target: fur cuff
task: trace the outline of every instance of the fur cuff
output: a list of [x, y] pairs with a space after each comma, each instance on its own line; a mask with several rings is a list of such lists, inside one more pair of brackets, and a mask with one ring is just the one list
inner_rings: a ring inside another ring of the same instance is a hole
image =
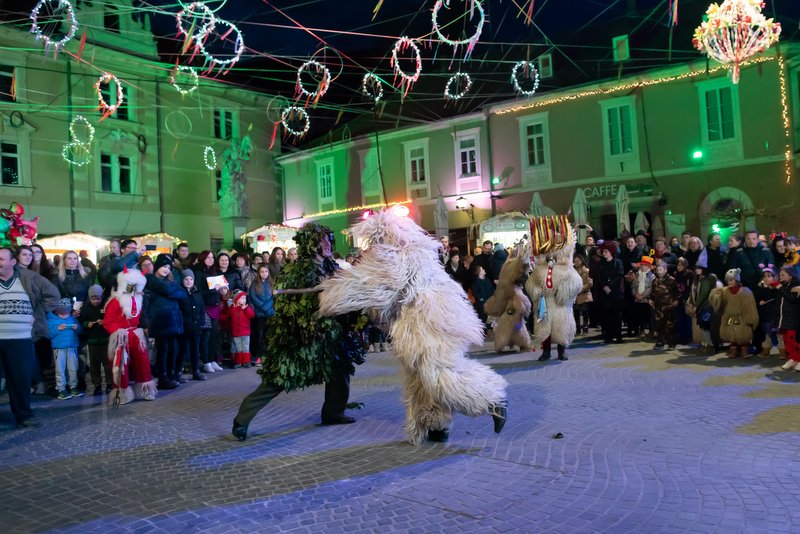
[[110, 393], [109, 398], [109, 403], [114, 403], [118, 393], [119, 395], [119, 404], [122, 405], [130, 403], [134, 400], [134, 393], [133, 388], [129, 386], [124, 389], [117, 388], [113, 388]]
[[153, 380], [147, 382], [137, 383], [134, 386], [135, 399], [139, 400], [145, 400], [152, 401], [156, 399], [157, 395], [157, 389], [155, 381]]

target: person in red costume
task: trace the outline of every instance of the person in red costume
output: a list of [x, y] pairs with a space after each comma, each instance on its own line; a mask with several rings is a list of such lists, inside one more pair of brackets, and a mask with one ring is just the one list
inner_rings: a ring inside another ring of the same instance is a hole
[[142, 308], [143, 293], [146, 283], [146, 278], [140, 271], [126, 269], [117, 275], [117, 288], [106, 306], [103, 326], [110, 333], [108, 353], [113, 375], [113, 386], [109, 399], [115, 407], [138, 399], [155, 400], [157, 393], [157, 389], [151, 374], [146, 337], [139, 325]]

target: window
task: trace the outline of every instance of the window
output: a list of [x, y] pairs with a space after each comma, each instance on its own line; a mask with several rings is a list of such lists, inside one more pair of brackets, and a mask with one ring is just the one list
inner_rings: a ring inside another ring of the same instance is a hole
[[120, 33], [120, 17], [118, 12], [116, 8], [110, 5], [106, 5], [104, 11], [104, 26], [105, 30], [114, 33]]
[[15, 67], [7, 65], [0, 65], [0, 102], [11, 102], [15, 101], [14, 89]]
[[699, 111], [701, 143], [705, 153], [704, 160], [710, 163], [717, 163], [740, 160], [744, 157], [740, 123], [738, 86], [733, 84], [727, 77], [720, 77], [698, 83]]
[[552, 54], [548, 53], [539, 56], [538, 61], [538, 71], [541, 79], [551, 78], [553, 74]]
[[455, 144], [457, 189], [458, 193], [482, 191], [481, 176], [480, 147], [479, 137], [480, 133], [480, 128], [473, 128], [456, 133]]
[[317, 162], [317, 171], [318, 199], [320, 204], [330, 203], [334, 203], [334, 186], [333, 163], [333, 159], [328, 159], [323, 161]]
[[19, 175], [20, 171], [19, 156], [18, 148], [16, 144], [4, 142], [0, 144], [0, 164], [2, 185], [20, 185], [20, 179]]
[[409, 155], [409, 161], [410, 181], [412, 184], [416, 184], [426, 182], [425, 157], [425, 147], [419, 147], [410, 150]]
[[603, 115], [603, 136], [605, 152], [605, 161], [606, 175], [634, 174], [640, 172], [640, 164], [638, 146], [635, 96], [629, 96], [600, 102]]
[[[129, 105], [129, 91], [127, 86], [123, 83], [122, 88], [123, 101], [111, 116], [120, 120], [130, 120]], [[101, 93], [105, 102], [112, 106], [117, 104], [118, 91], [115, 82], [112, 81], [100, 86]]]
[[100, 162], [101, 192], [130, 194], [133, 190], [133, 180], [132, 173], [131, 158], [114, 154], [101, 153]]
[[468, 177], [477, 175], [477, 140], [474, 138], [461, 139], [459, 142], [460, 175], [460, 177]]
[[429, 183], [430, 179], [429, 160], [429, 138], [403, 142], [405, 161], [405, 170], [408, 198], [429, 198]]
[[519, 121], [521, 158], [523, 173], [523, 185], [528, 186], [552, 182], [552, 176], [549, 149], [549, 127], [548, 112], [521, 117]]
[[707, 124], [707, 140], [710, 142], [720, 141], [735, 138], [735, 133], [733, 115], [732, 91], [730, 87], [721, 87], [723, 88], [705, 91], [705, 104]]
[[231, 111], [227, 111], [223, 109], [214, 109], [214, 136], [218, 139], [231, 140], [235, 134], [234, 131], [234, 123], [233, 114]]
[[218, 169], [215, 171], [214, 188], [214, 203], [218, 203], [222, 196], [222, 171]]

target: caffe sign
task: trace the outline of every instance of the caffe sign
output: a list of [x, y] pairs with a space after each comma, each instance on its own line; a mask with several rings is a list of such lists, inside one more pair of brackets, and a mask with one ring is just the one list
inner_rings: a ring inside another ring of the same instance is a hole
[[[605, 184], [592, 187], [587, 187], [583, 188], [584, 194], [587, 200], [603, 200], [616, 198], [619, 188], [619, 184]], [[650, 196], [653, 192], [652, 184], [646, 183], [633, 184], [626, 184], [626, 188], [630, 196]]]

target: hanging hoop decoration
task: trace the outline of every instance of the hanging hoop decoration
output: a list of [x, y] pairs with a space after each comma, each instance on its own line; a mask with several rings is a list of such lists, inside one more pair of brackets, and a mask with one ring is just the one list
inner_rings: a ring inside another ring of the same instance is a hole
[[469, 59], [480, 37], [485, 21], [485, 13], [480, 1], [473, 0], [470, 10], [469, 18], [472, 19], [474, 15], [474, 10], [477, 8], [479, 19], [476, 29], [473, 35], [467, 39], [457, 40], [450, 39], [442, 33], [438, 19], [438, 14], [442, 7], [450, 10], [450, 0], [437, 0], [433, 9], [432, 18], [433, 28], [441, 42], [448, 44], [456, 48], [461, 45], [467, 45], [467, 50], [464, 58], [464, 62]]
[[188, 116], [183, 111], [178, 110], [170, 112], [165, 118], [164, 121], [165, 128], [171, 136], [177, 139], [183, 139], [191, 135], [192, 129], [192, 123]]
[[205, 167], [209, 170], [215, 170], [217, 166], [217, 162], [216, 155], [212, 146], [206, 146], [204, 150], [204, 155], [203, 155]]
[[64, 145], [62, 149], [62, 158], [68, 163], [77, 167], [82, 167], [87, 165], [92, 161], [91, 152], [91, 145], [79, 142], [71, 142]]
[[[215, 19], [214, 23], [204, 27], [195, 37], [196, 42], [201, 52], [205, 57], [209, 67], [209, 73], [213, 68], [218, 67], [227, 71], [231, 69], [240, 59], [244, 50], [243, 34], [234, 24], [222, 19]], [[223, 33], [217, 32], [220, 41], [225, 41], [232, 32], [236, 34], [234, 41], [234, 48], [233, 55], [225, 60], [209, 53], [206, 47], [206, 40], [215, 30], [217, 26], [227, 26], [228, 30]]]
[[339, 66], [337, 74], [335, 76], [331, 75], [331, 83], [335, 81], [343, 73], [344, 65], [344, 60], [339, 52], [327, 46], [323, 46], [316, 51], [310, 58], [310, 60], [314, 60], [324, 64], [330, 64], [332, 63], [328, 56], [328, 51], [332, 52], [338, 59]]
[[9, 122], [10, 126], [14, 128], [18, 128], [22, 126], [25, 122], [24, 118], [21, 112], [17, 110], [11, 112], [9, 116]]
[[[95, 129], [84, 116], [77, 115], [70, 124], [69, 129], [72, 142], [82, 144], [88, 145], [92, 143], [95, 133]], [[86, 129], [88, 140], [83, 140], [80, 135], [76, 132], [76, 126], [79, 126]]]
[[204, 2], [193, 2], [185, 6], [182, 3], [183, 8], [176, 16], [178, 32], [188, 38], [194, 38], [199, 25], [201, 31], [214, 24], [216, 20], [214, 13]]
[[[538, 89], [540, 78], [534, 63], [530, 61], [518, 61], [512, 69], [511, 79], [515, 91], [525, 96], [532, 96]], [[522, 89], [518, 75], [521, 68], [522, 70], [522, 74], [528, 79], [532, 81], [532, 88], [528, 90]]]
[[[222, 7], [224, 7], [228, 0], [206, 0], [204, 3], [206, 8], [213, 13], [217, 13]], [[182, 8], [187, 9], [191, 4], [196, 2], [189, 3], [181, 0], [178, 0], [178, 3]], [[213, 3], [220, 3], [215, 9], [212, 9], [207, 5]]]
[[[307, 113], [303, 108], [296, 106], [291, 106], [284, 110], [281, 117], [281, 122], [287, 133], [298, 138], [302, 138], [307, 133], [310, 128], [310, 119]], [[292, 128], [289, 124], [289, 120], [299, 121], [303, 121], [303, 129], [298, 129]]]
[[367, 98], [372, 100], [376, 106], [382, 98], [384, 94], [382, 83], [379, 77], [372, 73], [366, 73], [362, 79], [361, 90], [362, 95]]
[[[188, 66], [180, 65], [171, 73], [171, 83], [182, 96], [186, 96], [198, 89], [199, 81], [199, 76], [195, 70]], [[188, 73], [189, 79], [187, 83], [183, 85], [178, 83], [178, 77], [180, 72]]]
[[[42, 40], [45, 44], [45, 52], [48, 53], [51, 48], [54, 48], [56, 54], [74, 37], [77, 31], [78, 24], [74, 9], [69, 0], [39, 0], [31, 13], [30, 17], [32, 21], [31, 31], [35, 36], [37, 40]], [[55, 40], [52, 35], [59, 31], [61, 24], [51, 20], [45, 22], [39, 19], [46, 15], [40, 11], [46, 7], [48, 11], [47, 16], [53, 18], [59, 17], [63, 16], [68, 28], [60, 40]], [[43, 29], [43, 25], [54, 25], [54, 30], [50, 35], [46, 34]]]
[[[298, 69], [296, 81], [296, 92], [301, 95], [305, 96], [309, 99], [314, 99], [315, 103], [327, 92], [331, 82], [331, 75], [329, 69], [324, 65], [313, 59], [306, 62]], [[313, 79], [315, 79], [314, 74], [321, 75], [321, 79], [317, 81], [317, 88], [313, 91], [309, 91], [303, 86], [302, 75], [307, 70]]]
[[[395, 44], [392, 51], [391, 65], [394, 67], [395, 77], [400, 76], [400, 88], [404, 89], [403, 96], [406, 96], [411, 87], [419, 78], [422, 68], [421, 53], [416, 43], [410, 38], [403, 35]], [[414, 74], [410, 75], [404, 72], [399, 66], [398, 53], [406, 51], [410, 47], [414, 54], [416, 65]]]
[[[94, 86], [96, 92], [100, 103], [99, 108], [103, 112], [104, 118], [116, 112], [119, 107], [124, 102], [124, 95], [122, 85], [117, 77], [109, 73], [104, 73], [97, 81]], [[115, 83], [117, 92], [116, 98], [116, 102], [113, 104], [106, 102], [102, 94], [101, 87], [104, 84], [109, 84], [113, 81]]]
[[[472, 85], [472, 80], [468, 73], [458, 72], [449, 78], [444, 93], [445, 97], [449, 100], [459, 100], [469, 91]], [[455, 86], [458, 92], [453, 92]]]

